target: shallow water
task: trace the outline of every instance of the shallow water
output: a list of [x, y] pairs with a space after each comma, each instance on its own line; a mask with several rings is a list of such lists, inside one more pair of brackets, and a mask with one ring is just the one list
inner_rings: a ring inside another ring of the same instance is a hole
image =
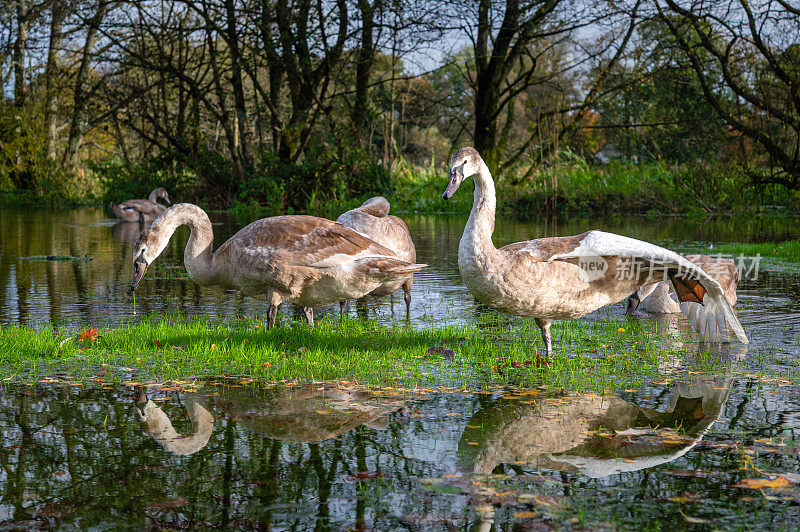
[[[117, 223], [106, 210], [95, 208], [41, 210], [0, 208], [0, 324], [56, 325], [74, 328], [85, 325], [113, 327], [177, 312], [214, 318], [236, 315], [264, 316], [266, 304], [216, 287], [202, 287], [189, 280], [182, 265], [183, 251], [189, 231], [180, 227], [162, 255], [151, 265], [136, 294], [136, 312], [129, 288], [132, 277], [132, 248], [141, 228], [136, 223]], [[516, 241], [547, 236], [576, 234], [591, 229], [601, 229], [657, 243], [679, 251], [707, 249], [710, 243], [777, 240], [800, 236], [800, 223], [795, 219], [734, 220], [722, 219], [696, 223], [674, 218], [611, 220], [578, 220], [556, 226], [545, 223], [498, 220], [495, 243], [499, 246]], [[439, 216], [404, 214], [417, 247], [418, 260], [430, 266], [415, 276], [411, 314], [412, 323], [420, 327], [430, 320], [471, 320], [484, 312], [462, 283], [457, 267], [457, 247], [467, 216]], [[749, 275], [740, 285], [740, 305], [745, 326], [755, 310], [760, 316], [754, 324], [772, 320], [797, 324], [796, 312], [800, 309], [800, 275], [797, 271], [766, 271], [762, 267], [756, 279]], [[405, 318], [404, 304], [401, 291], [390, 298], [368, 299], [360, 311], [374, 317]], [[221, 213], [211, 213], [217, 246], [254, 218], [236, 217]], [[58, 261], [26, 260], [22, 257], [48, 255], [80, 257], [92, 260]], [[280, 314], [291, 317], [292, 309], [285, 303]], [[338, 311], [338, 306], [316, 311], [326, 313]]]
[[[798, 387], [718, 376], [697, 378], [691, 382], [654, 384], [616, 396], [527, 393], [386, 392], [320, 386], [264, 389], [234, 382], [178, 390], [173, 386], [71, 385], [67, 382], [4, 389], [0, 398], [0, 487], [0, 526], [108, 528], [123, 526], [155, 528], [207, 527], [360, 530], [490, 530], [514, 530], [553, 526], [598, 529], [614, 525], [632, 529], [654, 526], [686, 528], [686, 515], [720, 529], [786, 529], [800, 526], [800, 487], [759, 490], [733, 486], [747, 478], [765, 478], [753, 469], [774, 474], [799, 471]], [[767, 396], [779, 396], [792, 409], [779, 416], [764, 415]]]
[[[192, 386], [118, 384], [138, 378], [125, 368], [102, 368], [96, 378], [74, 386], [60, 376], [35, 386], [0, 386], [0, 529], [20, 527], [209, 527], [378, 530], [522, 529], [552, 527], [684, 528], [693, 525], [726, 529], [785, 529], [800, 526], [798, 485], [762, 491], [733, 486], [745, 478], [800, 470], [800, 390], [795, 382], [735, 376], [707, 367], [702, 374], [688, 374], [694, 346], [686, 345], [684, 359], [674, 361], [681, 373], [665, 368], [665, 381], [603, 397], [566, 392], [561, 396], [501, 391], [486, 394], [445, 391], [380, 395], [369, 391], [328, 387], [268, 389], [233, 382]], [[265, 304], [223, 290], [198, 286], [186, 278], [181, 261], [188, 230], [183, 227], [148, 273], [137, 292], [135, 316], [129, 289], [132, 271], [131, 250], [140, 228], [135, 224], [117, 224], [100, 208], [42, 211], [0, 209], [0, 324], [112, 327], [177, 313], [209, 317], [264, 316]], [[557, 226], [498, 220], [496, 245], [535, 237], [573, 234], [597, 228], [651, 241], [681, 251], [708, 250], [710, 243], [776, 240], [800, 236], [800, 224], [794, 219], [724, 220], [696, 223], [669, 218], [577, 221]], [[735, 356], [759, 358], [771, 374], [779, 374], [800, 356], [800, 272], [796, 267], [763, 262], [756, 276], [747, 274], [739, 286], [738, 314], [752, 342]], [[419, 260], [431, 266], [415, 276], [411, 314], [412, 326], [481, 321], [489, 311], [474, 301], [457, 272], [456, 251], [466, 217], [404, 215], [415, 239]], [[400, 324], [406, 315], [402, 295], [350, 305], [350, 312]], [[211, 213], [217, 245], [252, 220]], [[39, 255], [67, 255], [91, 260], [57, 262], [23, 259]], [[584, 317], [587, 322], [599, 316], [622, 317], [622, 303]], [[687, 326], [681, 316], [660, 319], [667, 331]], [[297, 319], [285, 304], [281, 319]]]

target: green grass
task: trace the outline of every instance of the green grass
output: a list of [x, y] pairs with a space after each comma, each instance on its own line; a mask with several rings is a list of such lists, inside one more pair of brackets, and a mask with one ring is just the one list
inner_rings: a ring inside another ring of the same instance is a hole
[[718, 252], [735, 256], [742, 255], [752, 257], [760, 254], [763, 258], [771, 258], [800, 263], [800, 240], [791, 240], [783, 242], [743, 243], [729, 244], [725, 244], [718, 246]]
[[[526, 388], [542, 386], [580, 390], [624, 389], [663, 377], [665, 369], [680, 364], [720, 366], [719, 356], [711, 362], [695, 354], [688, 356], [677, 347], [674, 338], [656, 330], [654, 323], [616, 320], [558, 322], [553, 326], [554, 355], [549, 364], [538, 366], [537, 355], [544, 355], [539, 330], [531, 319], [508, 319], [492, 313], [493, 318], [473, 326], [452, 325], [420, 330], [402, 326], [389, 326], [378, 321], [324, 318], [312, 330], [302, 322], [269, 329], [263, 321], [235, 319], [219, 322], [171, 318], [156, 322], [145, 321], [129, 327], [99, 331], [99, 339], [77, 341], [78, 332], [17, 326], [0, 329], [0, 374], [11, 380], [29, 381], [62, 371], [79, 378], [91, 374], [100, 367], [129, 367], [141, 378], [180, 379], [200, 375], [226, 375], [254, 377], [270, 382], [303, 382], [345, 380], [362, 384], [414, 387], [444, 386], [469, 389], [503, 386]], [[442, 355], [428, 352], [437, 346], [453, 352]]]
[[[677, 214], [703, 219], [711, 215], [766, 213], [796, 213], [800, 193], [775, 185], [754, 186], [742, 167], [719, 163], [711, 165], [671, 165], [661, 162], [635, 164], [616, 162], [601, 166], [591, 166], [573, 156], [556, 167], [542, 168], [523, 178], [525, 167], [516, 172], [506, 171], [495, 174], [499, 213], [525, 220], [555, 214], [562, 218], [616, 214]], [[391, 173], [396, 192], [392, 198], [392, 209], [427, 213], [454, 212], [461, 213], [468, 212], [472, 205], [472, 186], [467, 182], [448, 202], [440, 199], [447, 182], [445, 169], [406, 167], [402, 165]]]

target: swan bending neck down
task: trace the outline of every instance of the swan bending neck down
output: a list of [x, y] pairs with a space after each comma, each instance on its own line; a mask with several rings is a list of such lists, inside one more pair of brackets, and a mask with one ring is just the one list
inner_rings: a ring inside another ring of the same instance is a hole
[[178, 226], [188, 225], [191, 231], [184, 253], [184, 264], [191, 279], [200, 284], [220, 286], [241, 291], [244, 295], [266, 299], [269, 303], [268, 317], [270, 325], [274, 325], [278, 306], [283, 301], [289, 301], [308, 308], [306, 315], [313, 326], [313, 308], [363, 296], [390, 280], [404, 278], [426, 266], [399, 260], [392, 251], [339, 223], [311, 216], [279, 216], [255, 221], [239, 231], [216, 250], [212, 251], [213, 234], [210, 220], [203, 210], [193, 204], [177, 204], [167, 210], [142, 232], [134, 247], [134, 278], [130, 290], [136, 289], [150, 263], [159, 256]]
[[[398, 259], [412, 263], [416, 262], [416, 250], [407, 226], [401, 218], [389, 214], [390, 204], [384, 197], [378, 196], [367, 200], [359, 207], [348, 211], [339, 216], [336, 221], [349, 227], [395, 252]], [[409, 276], [405, 279], [401, 279], [386, 283], [369, 294], [380, 297], [394, 293], [398, 288], [402, 287], [406, 306], [406, 319], [410, 317], [411, 290], [413, 285], [413, 276]], [[344, 314], [346, 301], [341, 301], [340, 306], [340, 315]]]
[[491, 241], [495, 223], [496, 199], [493, 179], [487, 166], [474, 148], [467, 147], [459, 149], [451, 160], [449, 185], [443, 194], [443, 199], [451, 198], [465, 178], [474, 177], [475, 186], [473, 206], [459, 245], [458, 264], [463, 281], [477, 299], [495, 309], [515, 315], [533, 317], [541, 329], [548, 356], [552, 353], [550, 326], [553, 319], [575, 319], [606, 305], [620, 301], [644, 285], [666, 278], [673, 283], [683, 311], [703, 341], [728, 341], [728, 326], [742, 342], [747, 343], [747, 339], [719, 284], [700, 268], [673, 252], [642, 241], [596, 230], [573, 236], [547, 238], [513, 243], [498, 249]]

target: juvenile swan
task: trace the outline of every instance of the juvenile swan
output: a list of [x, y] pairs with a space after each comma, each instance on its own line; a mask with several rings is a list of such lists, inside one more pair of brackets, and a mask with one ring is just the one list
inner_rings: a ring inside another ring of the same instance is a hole
[[281, 216], [262, 219], [249, 224], [212, 252], [212, 225], [206, 213], [196, 205], [183, 203], [169, 208], [142, 232], [134, 247], [134, 278], [130, 290], [136, 289], [148, 265], [160, 255], [178, 226], [189, 225], [191, 232], [184, 253], [184, 263], [190, 278], [201, 285], [216, 285], [241, 291], [244, 295], [267, 299], [269, 304], [268, 319], [270, 325], [274, 325], [278, 306], [282, 301], [289, 301], [307, 308], [306, 315], [313, 327], [313, 308], [363, 296], [389, 281], [406, 277], [427, 265], [398, 260], [392, 251], [341, 224], [326, 219], [309, 216]]
[[148, 224], [164, 212], [166, 207], [156, 202], [160, 198], [164, 199], [169, 205], [170, 201], [167, 192], [163, 187], [158, 187], [151, 192], [147, 200], [141, 199], [133, 199], [124, 201], [119, 204], [110, 203], [110, 208], [119, 220], [129, 222], [140, 222]]
[[699, 333], [702, 340], [728, 340], [727, 325], [743, 343], [748, 341], [719, 284], [697, 266], [671, 251], [642, 241], [596, 230], [573, 236], [546, 238], [515, 243], [496, 249], [492, 242], [495, 220], [496, 200], [493, 179], [487, 166], [474, 148], [466, 147], [457, 151], [451, 160], [449, 185], [443, 194], [443, 200], [451, 198], [465, 178], [473, 177], [475, 182], [474, 203], [459, 246], [458, 263], [463, 281], [477, 299], [495, 309], [515, 315], [533, 317], [541, 329], [548, 356], [552, 353], [550, 326], [552, 320], [577, 318], [606, 305], [620, 301], [644, 285], [652, 283], [666, 275], [672, 282], [692, 326]]
[[[407, 226], [403, 220], [396, 216], [389, 215], [390, 205], [387, 199], [379, 196], [368, 199], [359, 207], [346, 212], [337, 218], [337, 222], [349, 227], [393, 251], [398, 259], [411, 263], [416, 263], [416, 250]], [[378, 296], [384, 296], [392, 293], [402, 286], [406, 305], [406, 316], [410, 316], [411, 291], [414, 277], [409, 275], [406, 279], [392, 280], [372, 291], [369, 295]], [[347, 301], [341, 301], [339, 310], [343, 313]]]
[[[677, 301], [677, 297], [672, 295], [670, 291], [670, 284], [667, 280], [642, 287], [628, 299], [626, 314], [633, 314], [638, 308], [648, 313], [661, 314], [681, 313], [680, 306]], [[737, 295], [736, 291], [739, 280], [739, 271], [733, 260], [719, 257], [712, 257], [705, 255], [694, 254], [684, 256], [684, 258], [699, 266], [720, 284], [731, 307], [735, 306], [737, 301]]]

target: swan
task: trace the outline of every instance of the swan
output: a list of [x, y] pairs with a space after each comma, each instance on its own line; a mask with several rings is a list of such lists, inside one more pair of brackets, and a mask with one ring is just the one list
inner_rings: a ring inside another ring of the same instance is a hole
[[496, 199], [493, 177], [475, 148], [465, 147], [458, 150], [451, 159], [449, 184], [442, 196], [445, 201], [453, 196], [465, 178], [473, 177], [475, 184], [473, 206], [459, 245], [458, 264], [462, 279], [475, 298], [493, 308], [513, 315], [533, 317], [540, 328], [548, 357], [552, 352], [550, 326], [553, 319], [575, 319], [606, 305], [620, 301], [643, 286], [667, 277], [671, 280], [693, 328], [698, 331], [702, 340], [728, 340], [728, 325], [743, 343], [748, 341], [719, 284], [699, 267], [671, 251], [642, 241], [596, 230], [573, 236], [546, 238], [515, 243], [496, 249], [492, 241], [495, 224]]
[[151, 192], [147, 200], [141, 199], [133, 199], [124, 201], [119, 204], [110, 203], [110, 208], [119, 220], [127, 222], [135, 222], [150, 223], [165, 211], [166, 207], [156, 202], [160, 198], [164, 199], [169, 205], [170, 201], [167, 192], [163, 187], [158, 187]]
[[[368, 199], [359, 207], [348, 211], [339, 216], [336, 221], [354, 230], [393, 251], [399, 259], [411, 263], [416, 263], [416, 250], [408, 228], [404, 221], [398, 217], [389, 214], [390, 204], [386, 198], [378, 196]], [[413, 276], [409, 276], [405, 279], [393, 280], [372, 291], [369, 295], [378, 296], [383, 296], [391, 294], [401, 287], [403, 288], [406, 307], [406, 317], [410, 315], [411, 290], [413, 283]], [[343, 314], [346, 301], [341, 301], [339, 313]]]
[[191, 231], [184, 253], [184, 265], [191, 279], [202, 285], [215, 285], [238, 290], [245, 295], [268, 300], [268, 321], [271, 326], [275, 324], [278, 304], [289, 301], [305, 308], [309, 324], [313, 326], [313, 308], [362, 297], [389, 281], [405, 278], [427, 265], [411, 263], [397, 259], [392, 251], [337, 222], [312, 216], [295, 215], [266, 218], [253, 222], [236, 233], [216, 250], [212, 251], [213, 232], [211, 223], [206, 213], [196, 205], [184, 203], [170, 207], [142, 232], [134, 246], [134, 278], [130, 288], [135, 291], [149, 265], [161, 254], [177, 227], [188, 224]]
[[[639, 308], [647, 313], [662, 314], [681, 313], [680, 306], [677, 301], [670, 293], [670, 283], [666, 281], [656, 283], [642, 287], [628, 299], [626, 314], [632, 314]], [[739, 280], [739, 270], [733, 260], [719, 257], [711, 257], [707, 255], [692, 254], [683, 256], [684, 258], [699, 266], [720, 284], [731, 307], [735, 307], [737, 300], [736, 290]]]

